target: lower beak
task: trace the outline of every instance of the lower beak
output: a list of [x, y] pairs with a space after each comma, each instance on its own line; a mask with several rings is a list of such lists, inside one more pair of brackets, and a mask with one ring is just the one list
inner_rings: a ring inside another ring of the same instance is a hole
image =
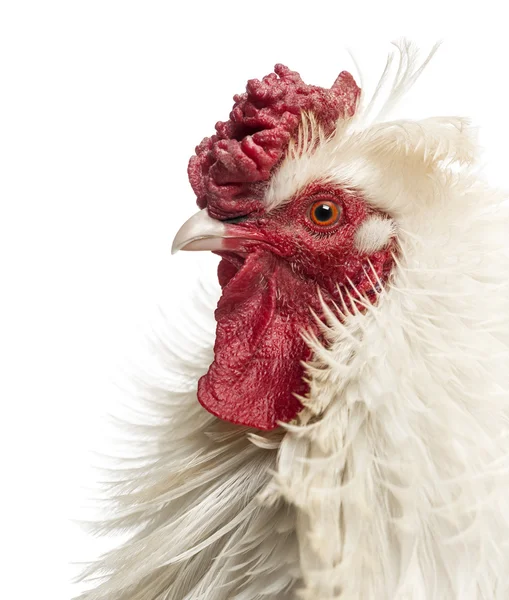
[[240, 241], [245, 238], [245, 232], [237, 232], [235, 226], [229, 225], [210, 217], [205, 208], [194, 215], [184, 223], [177, 233], [173, 241], [172, 248], [172, 255], [180, 250], [191, 251], [205, 250], [214, 251], [230, 249], [238, 244], [231, 241], [235, 239]]

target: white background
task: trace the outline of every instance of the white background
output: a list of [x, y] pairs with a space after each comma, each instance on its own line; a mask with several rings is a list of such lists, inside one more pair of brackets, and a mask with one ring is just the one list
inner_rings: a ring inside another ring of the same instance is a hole
[[175, 319], [200, 267], [213, 273], [214, 261], [189, 253], [170, 257], [169, 248], [178, 226], [196, 210], [186, 174], [187, 161], [202, 137], [212, 134], [215, 121], [227, 118], [234, 94], [242, 91], [248, 78], [267, 75], [277, 61], [299, 71], [306, 82], [330, 86], [342, 68], [357, 73], [346, 48], [353, 50], [367, 84], [380, 75], [391, 40], [407, 35], [427, 51], [440, 38], [443, 46], [403, 107], [411, 116], [468, 115], [479, 125], [492, 181], [506, 186], [509, 131], [507, 73], [509, 42], [503, 2], [317, 2], [224, 2], [36, 1], [4, 0], [0, 9], [0, 342], [2, 478], [2, 597], [11, 600], [63, 600], [72, 597], [69, 562], [89, 559], [101, 548], [68, 520], [81, 517], [93, 478], [91, 450], [107, 446], [106, 411], [115, 412], [120, 394], [113, 384], [127, 358], [135, 357], [160, 305]]

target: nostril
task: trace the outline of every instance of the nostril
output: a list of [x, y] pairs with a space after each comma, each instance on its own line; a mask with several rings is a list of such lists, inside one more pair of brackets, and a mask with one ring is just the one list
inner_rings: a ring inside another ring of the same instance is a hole
[[237, 217], [221, 220], [222, 223], [233, 224], [235, 224], [243, 222], [247, 220], [248, 219], [248, 215], [243, 215]]

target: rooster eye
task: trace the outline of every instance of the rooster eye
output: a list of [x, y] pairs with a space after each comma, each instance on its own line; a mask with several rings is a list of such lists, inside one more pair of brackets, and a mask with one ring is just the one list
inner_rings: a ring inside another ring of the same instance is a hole
[[313, 203], [310, 209], [309, 216], [314, 224], [320, 226], [330, 226], [334, 224], [338, 221], [340, 214], [340, 210], [337, 204], [331, 201], [325, 201], [321, 200]]

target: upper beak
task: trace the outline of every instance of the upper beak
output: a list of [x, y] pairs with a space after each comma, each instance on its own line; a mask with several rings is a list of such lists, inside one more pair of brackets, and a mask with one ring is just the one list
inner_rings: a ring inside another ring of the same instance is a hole
[[226, 228], [224, 224], [217, 220], [211, 218], [208, 214], [207, 210], [203, 209], [187, 220], [181, 227], [174, 238], [172, 246], [172, 255], [181, 250], [221, 250], [223, 239], [226, 234]]
[[227, 245], [227, 240], [245, 238], [245, 232], [235, 232], [235, 226], [225, 224], [217, 220], [210, 217], [206, 209], [202, 209], [184, 223], [177, 233], [173, 241], [172, 248], [172, 255], [181, 250], [203, 250], [216, 251], [230, 248], [237, 245], [230, 242]]

